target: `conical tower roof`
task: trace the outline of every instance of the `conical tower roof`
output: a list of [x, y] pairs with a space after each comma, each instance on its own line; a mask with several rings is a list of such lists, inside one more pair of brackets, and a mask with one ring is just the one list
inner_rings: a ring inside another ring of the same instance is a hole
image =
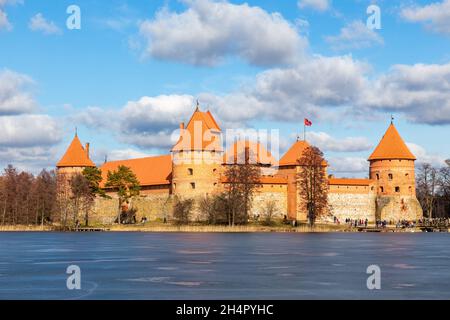
[[[288, 166], [295, 166], [301, 165], [303, 164], [298, 161], [304, 156], [305, 150], [306, 150], [312, 146], [306, 141], [302, 140], [297, 140], [291, 147], [281, 158], [279, 162], [279, 167]], [[329, 164], [324, 160], [322, 163], [323, 166], [327, 166]]]
[[301, 140], [297, 140], [291, 147], [281, 158], [279, 162], [280, 167], [281, 166], [298, 165], [298, 159], [300, 159], [303, 155], [304, 151], [310, 146], [308, 142]]
[[393, 123], [389, 127], [378, 145], [368, 160], [370, 161], [375, 160], [383, 160], [387, 159], [398, 160], [416, 160], [415, 156], [411, 152], [401, 137]]
[[221, 129], [212, 115], [210, 111], [204, 112], [200, 111], [198, 104], [190, 120], [185, 128], [183, 128], [178, 141], [172, 149], [172, 151], [191, 150], [211, 150], [222, 151], [222, 146], [221, 148], [219, 137], [215, 135], [208, 135], [207, 132], [221, 133]]
[[57, 167], [95, 167], [95, 165], [90, 159], [86, 151], [83, 147], [77, 135], [75, 136], [65, 153], [61, 160], [57, 163]]

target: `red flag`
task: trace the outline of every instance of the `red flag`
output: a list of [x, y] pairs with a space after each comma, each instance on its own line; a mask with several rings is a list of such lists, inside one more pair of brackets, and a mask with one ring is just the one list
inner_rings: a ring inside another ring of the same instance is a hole
[[304, 120], [304, 125], [307, 126], [312, 126], [312, 122], [306, 118]]

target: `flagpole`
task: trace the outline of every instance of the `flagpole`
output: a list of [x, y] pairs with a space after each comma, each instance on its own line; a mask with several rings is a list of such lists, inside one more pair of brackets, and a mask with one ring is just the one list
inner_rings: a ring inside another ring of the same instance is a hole
[[303, 139], [306, 143], [306, 125], [304, 121], [304, 139]]

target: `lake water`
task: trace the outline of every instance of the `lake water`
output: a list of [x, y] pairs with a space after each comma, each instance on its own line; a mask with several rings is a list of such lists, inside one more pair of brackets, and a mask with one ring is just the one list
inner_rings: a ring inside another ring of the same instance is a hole
[[[450, 299], [450, 235], [435, 233], [312, 233], [121, 233], [0, 233], [0, 299], [317, 299], [321, 298], [354, 299], [360, 298], [379, 299], [385, 298], [404, 299]], [[66, 268], [70, 265], [78, 265], [81, 269], [81, 290], [68, 290], [66, 286]], [[367, 290], [367, 266], [374, 264], [381, 268], [381, 290]]]

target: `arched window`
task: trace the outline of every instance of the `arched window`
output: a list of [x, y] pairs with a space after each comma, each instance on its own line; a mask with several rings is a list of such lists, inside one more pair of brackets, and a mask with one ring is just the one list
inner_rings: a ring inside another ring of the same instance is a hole
[[389, 173], [388, 175], [388, 179], [391, 180], [393, 180], [393, 174]]
[[379, 174], [377, 172], [376, 177], [376, 179], [379, 180], [380, 178]]
[[384, 187], [381, 186], [380, 188], [380, 192], [383, 193], [384, 191]]
[[191, 183], [191, 188], [194, 189], [196, 188], [196, 186], [194, 182]]
[[398, 186], [395, 187], [395, 192], [399, 193], [400, 191], [400, 187]]
[[193, 174], [193, 169], [192, 168], [188, 168], [188, 174], [192, 176]]

